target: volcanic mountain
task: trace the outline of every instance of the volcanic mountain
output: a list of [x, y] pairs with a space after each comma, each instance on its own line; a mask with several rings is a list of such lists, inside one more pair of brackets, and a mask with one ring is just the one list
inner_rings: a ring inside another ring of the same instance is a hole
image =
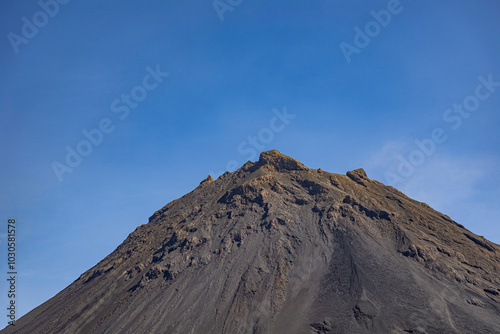
[[390, 187], [368, 178], [363, 170], [359, 169], [340, 175], [306, 167], [301, 163], [276, 151], [262, 152], [258, 162], [248, 162], [235, 172], [227, 172], [214, 181], [210, 176], [191, 192], [167, 205], [153, 214], [147, 223], [136, 228], [117, 249], [58, 294], [20, 319], [15, 325], [4, 329], [1, 333], [183, 333], [242, 333], [344, 333], [348, 334], [365, 333], [500, 333], [500, 246], [474, 234], [448, 217]]

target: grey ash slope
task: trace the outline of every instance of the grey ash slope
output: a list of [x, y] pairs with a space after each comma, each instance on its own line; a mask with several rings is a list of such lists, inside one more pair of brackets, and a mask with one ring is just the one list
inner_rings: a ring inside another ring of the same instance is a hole
[[138, 227], [116, 250], [57, 295], [19, 320], [15, 328], [7, 328], [4, 333], [311, 333], [500, 333], [500, 246], [479, 237], [425, 204], [412, 200], [395, 189], [369, 179], [362, 169], [349, 172], [345, 176], [307, 168], [299, 162], [276, 151], [263, 152], [259, 161], [247, 163], [235, 173], [226, 173], [215, 181], [209, 177], [190, 193], [170, 203], [153, 215], [148, 223]]

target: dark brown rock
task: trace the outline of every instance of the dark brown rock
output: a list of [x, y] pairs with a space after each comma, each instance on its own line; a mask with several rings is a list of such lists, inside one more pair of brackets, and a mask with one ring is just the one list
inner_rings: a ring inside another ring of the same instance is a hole
[[346, 175], [351, 179], [361, 185], [366, 186], [366, 185], [365, 181], [369, 181], [369, 179], [365, 172], [362, 168], [347, 172]]

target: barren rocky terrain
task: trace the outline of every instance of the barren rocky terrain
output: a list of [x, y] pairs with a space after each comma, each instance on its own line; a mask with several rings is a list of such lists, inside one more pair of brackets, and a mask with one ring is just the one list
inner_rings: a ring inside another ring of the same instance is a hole
[[233, 173], [227, 172], [214, 181], [210, 176], [191, 192], [167, 205], [153, 214], [148, 223], [140, 226], [112, 253], [57, 295], [20, 319], [15, 326], [4, 329], [1, 333], [177, 333], [181, 334], [200, 333], [324, 333], [392, 333], [500, 333], [500, 246], [474, 234], [448, 217], [390, 187], [368, 178], [362, 168], [342, 175], [309, 168], [275, 150], [261, 153], [259, 161], [249, 162]]

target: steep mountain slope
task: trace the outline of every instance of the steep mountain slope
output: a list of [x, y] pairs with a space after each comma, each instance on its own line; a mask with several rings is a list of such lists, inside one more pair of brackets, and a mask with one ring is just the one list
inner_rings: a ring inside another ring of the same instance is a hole
[[276, 151], [263, 152], [258, 162], [248, 162], [236, 172], [226, 173], [214, 181], [209, 177], [190, 193], [170, 203], [150, 217], [149, 223], [139, 226], [116, 250], [57, 295], [19, 320], [15, 327], [6, 328], [1, 333], [312, 333], [500, 333], [500, 246], [472, 233], [446, 216], [390, 187], [369, 179], [362, 169], [348, 172], [346, 176], [308, 168], [299, 162]]

